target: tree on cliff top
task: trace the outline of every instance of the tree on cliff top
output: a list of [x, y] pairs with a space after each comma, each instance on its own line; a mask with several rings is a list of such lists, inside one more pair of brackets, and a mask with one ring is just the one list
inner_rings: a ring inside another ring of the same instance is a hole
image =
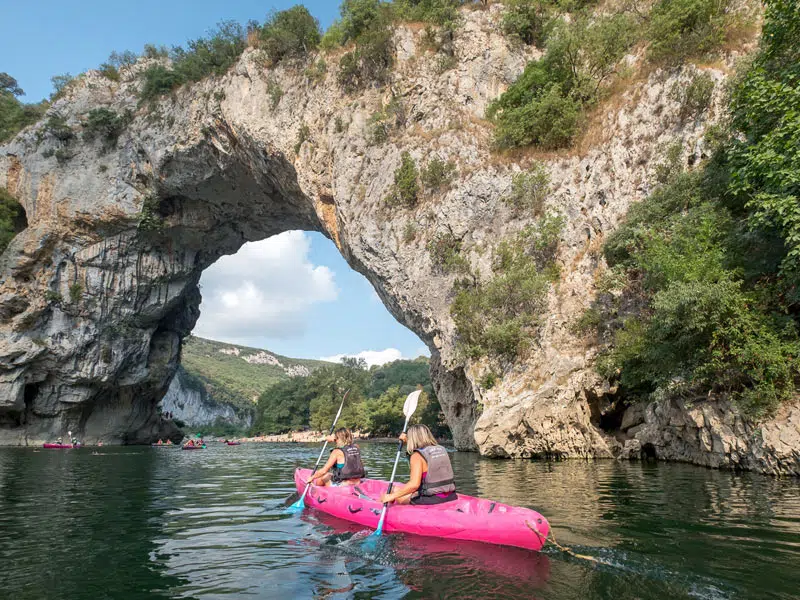
[[315, 49], [319, 44], [321, 36], [318, 20], [314, 18], [304, 6], [297, 5], [289, 9], [271, 13], [260, 34], [260, 44], [271, 61], [276, 63], [286, 58], [302, 57]]

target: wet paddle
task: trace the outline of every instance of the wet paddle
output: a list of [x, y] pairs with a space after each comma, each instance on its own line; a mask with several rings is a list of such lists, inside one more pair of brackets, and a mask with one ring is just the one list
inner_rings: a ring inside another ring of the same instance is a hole
[[[406, 432], [410, 418], [416, 410], [421, 390], [418, 390], [408, 395], [403, 407], [403, 412], [405, 416], [405, 422], [402, 433]], [[398, 448], [390, 480], [387, 492], [387, 495], [391, 493], [403, 444], [402, 439], [398, 444]], [[376, 531], [369, 537], [381, 535], [388, 507], [388, 503], [384, 503]]]
[[[288, 507], [287, 510], [293, 512], [302, 510], [304, 507], [304, 499], [309, 490], [311, 483], [310, 479], [306, 484], [305, 488], [299, 500]], [[334, 419], [329, 432], [329, 436], [332, 435], [343, 408], [344, 403], [348, 395], [350, 390], [347, 390], [344, 395], [342, 402]], [[318, 468], [328, 444], [327, 437], [311, 474], [315, 473]]]

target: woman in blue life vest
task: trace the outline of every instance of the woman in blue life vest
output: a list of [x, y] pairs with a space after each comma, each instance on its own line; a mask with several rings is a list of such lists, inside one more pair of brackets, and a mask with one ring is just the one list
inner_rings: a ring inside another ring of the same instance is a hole
[[427, 426], [417, 424], [409, 427], [407, 435], [401, 433], [400, 440], [407, 442], [407, 451], [410, 456], [410, 477], [408, 483], [391, 493], [382, 495], [381, 502], [395, 502], [399, 504], [424, 505], [440, 504], [457, 499], [454, 475], [447, 450], [438, 444]]
[[336, 444], [336, 448], [332, 450], [329, 459], [323, 467], [313, 474], [309, 481], [313, 484], [326, 486], [351, 485], [357, 485], [362, 477], [366, 475], [358, 446], [353, 443], [353, 436], [348, 428], [339, 428], [328, 438], [329, 442]]

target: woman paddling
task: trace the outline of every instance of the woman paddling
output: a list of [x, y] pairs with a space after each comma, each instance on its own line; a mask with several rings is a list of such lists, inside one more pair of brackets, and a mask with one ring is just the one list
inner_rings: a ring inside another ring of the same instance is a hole
[[390, 494], [382, 494], [381, 502], [396, 502], [397, 504], [430, 505], [449, 502], [457, 499], [454, 475], [447, 450], [438, 444], [427, 426], [420, 424], [409, 426], [407, 435], [402, 433], [399, 439], [407, 443], [407, 451], [410, 456], [410, 475], [409, 482]]
[[347, 485], [351, 486], [359, 483], [361, 478], [366, 476], [358, 446], [353, 443], [353, 436], [349, 429], [343, 427], [338, 429], [327, 440], [331, 443], [335, 443], [337, 447], [332, 450], [329, 458], [325, 465], [310, 477], [310, 483], [317, 485], [330, 486]]

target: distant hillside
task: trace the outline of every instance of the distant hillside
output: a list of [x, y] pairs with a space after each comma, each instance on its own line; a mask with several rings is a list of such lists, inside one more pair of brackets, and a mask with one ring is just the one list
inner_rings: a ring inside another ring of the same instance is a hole
[[294, 376], [306, 376], [319, 367], [331, 364], [322, 361], [307, 359], [296, 359], [283, 356], [263, 350], [191, 336], [184, 341], [181, 361], [185, 370], [192, 378], [199, 381], [215, 401], [241, 407], [251, 408], [259, 395], [274, 384]]

